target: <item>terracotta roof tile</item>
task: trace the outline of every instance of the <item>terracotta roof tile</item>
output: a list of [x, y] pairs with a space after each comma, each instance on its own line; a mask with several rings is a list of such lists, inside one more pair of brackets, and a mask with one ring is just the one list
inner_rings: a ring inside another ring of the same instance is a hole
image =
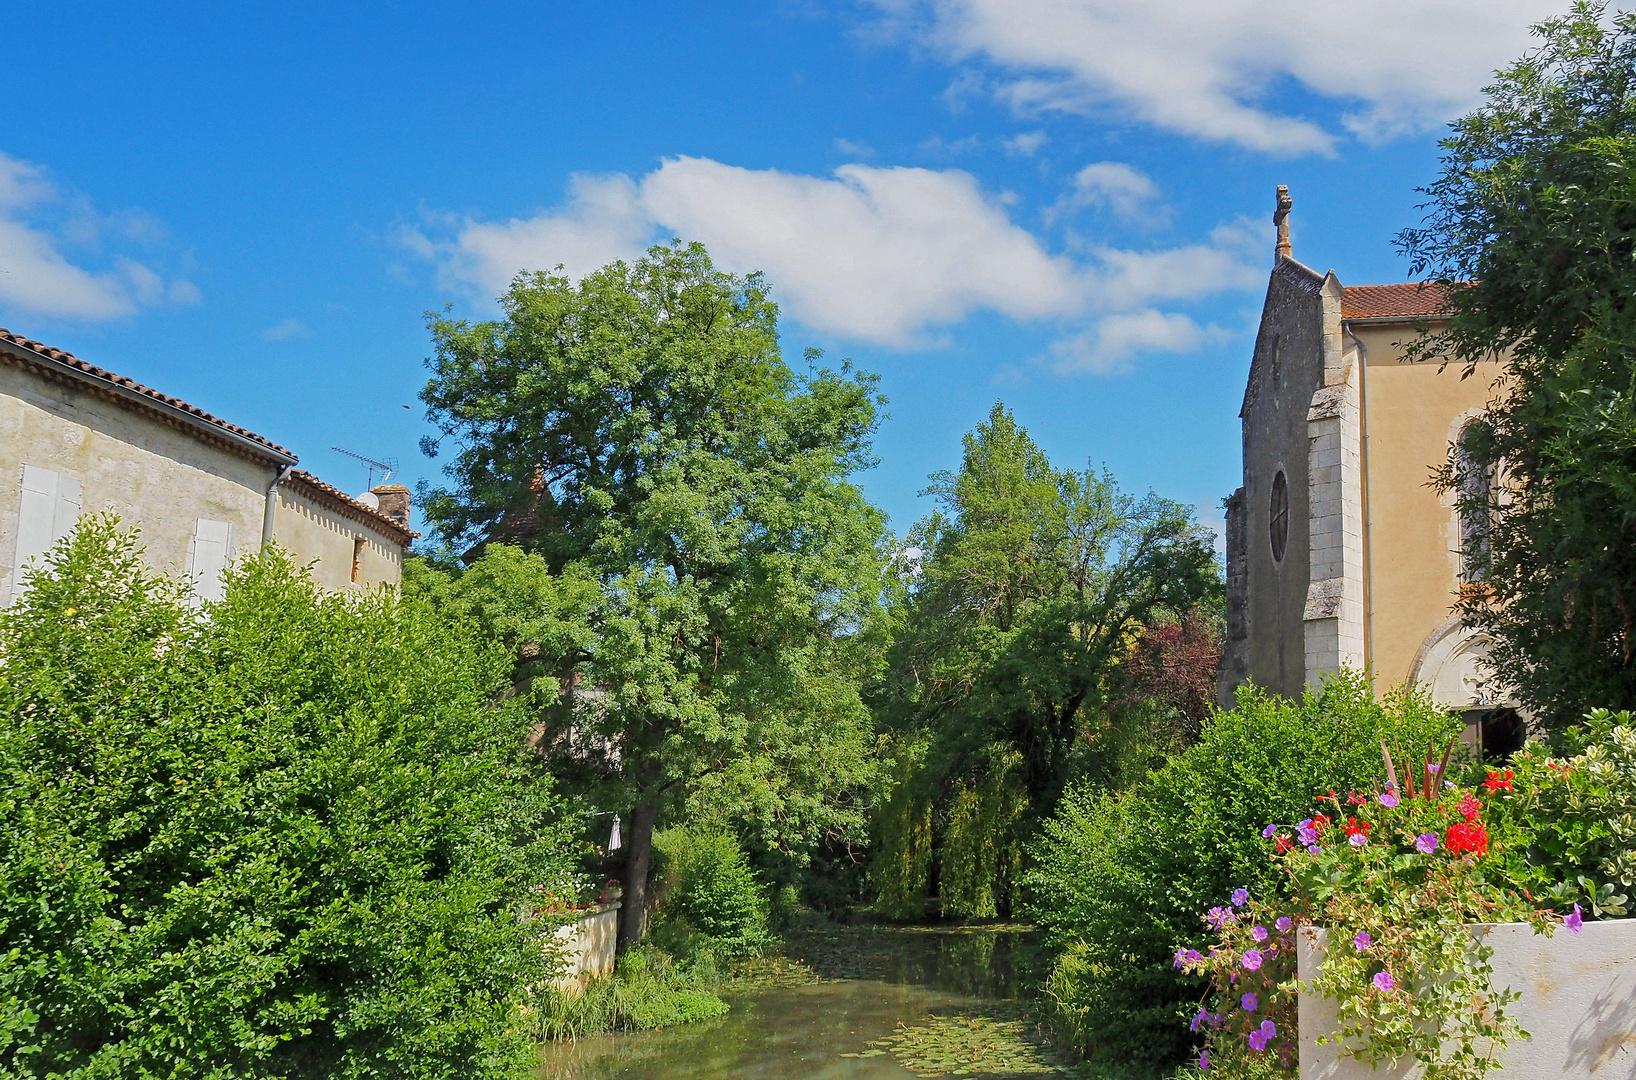
[[94, 380], [111, 384], [140, 397], [181, 412], [206, 425], [215, 427], [266, 449], [291, 461], [297, 457], [292, 452], [254, 433], [220, 419], [179, 399], [160, 393], [133, 380], [97, 367], [66, 352], [0, 328], [0, 341], [61, 363]]
[[399, 540], [405, 547], [420, 534], [401, 525], [391, 518], [304, 470], [291, 470], [285, 482], [295, 481], [297, 485], [305, 488], [308, 495], [350, 518], [372, 526]]
[[1400, 284], [1343, 286], [1342, 318], [1402, 318], [1427, 317], [1446, 314], [1448, 310], [1448, 289], [1437, 284], [1404, 283]]

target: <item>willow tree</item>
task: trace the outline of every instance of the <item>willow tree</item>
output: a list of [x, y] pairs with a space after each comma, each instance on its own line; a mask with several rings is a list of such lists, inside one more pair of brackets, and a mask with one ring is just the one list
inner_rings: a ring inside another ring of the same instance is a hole
[[[427, 519], [442, 540], [457, 550], [502, 540], [529, 555], [491, 575], [522, 654], [578, 694], [579, 706], [550, 713], [543, 743], [598, 776], [595, 799], [628, 815], [623, 941], [642, 937], [652, 829], [664, 801], [677, 793], [707, 802], [729, 788], [740, 794], [741, 829], [774, 834], [841, 827], [857, 815], [841, 798], [860, 779], [870, 741], [869, 716], [858, 698], [853, 641], [880, 591], [878, 552], [885, 522], [850, 478], [869, 464], [880, 399], [874, 377], [848, 369], [795, 375], [780, 357], [776, 309], [760, 276], [739, 277], [716, 270], [701, 245], [656, 246], [635, 263], [616, 262], [578, 281], [547, 273], [520, 274], [503, 300], [504, 319], [476, 324], [433, 316], [433, 376], [422, 394], [434, 423], [457, 445], [447, 487], [422, 493]], [[583, 633], [559, 632], [568, 615], [543, 617], [548, 643], [527, 640], [529, 596], [549, 609], [590, 582]], [[559, 579], [549, 588], [515, 584], [530, 573]]]
[[[1200, 605], [1220, 604], [1221, 578], [1210, 535], [1195, 523], [1190, 508], [1151, 495], [1132, 497], [1105, 474], [1056, 469], [1004, 406], [996, 403], [987, 421], [965, 437], [961, 469], [931, 478], [939, 509], [915, 528], [908, 544], [920, 563], [894, 616], [898, 624], [877, 706], [884, 721], [917, 756], [916, 779], [923, 796], [947, 802], [942, 842], [947, 857], [991, 842], [968, 835], [972, 822], [987, 817], [988, 827], [1019, 830], [1051, 812], [1113, 698], [1130, 693], [1117, 671], [1137, 655], [1144, 628], [1178, 620]], [[1013, 772], [1018, 793], [1009, 795], [997, 769]], [[883, 858], [904, 861], [902, 852], [886, 851]], [[976, 797], [979, 813], [962, 809]], [[878, 871], [876, 886], [890, 892]], [[910, 806], [900, 790], [895, 802]]]
[[1441, 174], [1428, 189], [1427, 222], [1400, 237], [1416, 271], [1450, 288], [1454, 314], [1446, 332], [1422, 339], [1417, 358], [1465, 365], [1509, 351], [1509, 377], [1497, 387], [1485, 423], [1472, 427], [1438, 480], [1459, 498], [1463, 518], [1479, 525], [1463, 529], [1468, 577], [1483, 584], [1465, 589], [1460, 607], [1466, 623], [1495, 640], [1489, 655], [1498, 673], [1547, 725], [1571, 723], [1591, 707], [1636, 707], [1636, 179], [1636, 16], [1624, 12], [1607, 21], [1601, 4], [1579, 3], [1568, 16], [1536, 26], [1541, 47], [1498, 75], [1482, 106], [1456, 122], [1443, 147]]

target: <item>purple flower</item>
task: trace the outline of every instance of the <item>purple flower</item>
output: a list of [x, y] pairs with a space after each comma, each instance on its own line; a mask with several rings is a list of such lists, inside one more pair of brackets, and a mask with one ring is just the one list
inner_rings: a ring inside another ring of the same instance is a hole
[[1251, 931], [1251, 935], [1254, 940], [1258, 942], [1262, 942], [1266, 940], [1269, 935], [1265, 927], [1259, 926], [1254, 926]]
[[1453, 790], [1457, 787], [1453, 781], [1445, 780], [1444, 783], [1444, 788], [1447, 790]]
[[1260, 951], [1251, 948], [1244, 953], [1242, 962], [1244, 967], [1247, 971], [1254, 971], [1259, 969], [1263, 962], [1263, 957]]
[[1321, 853], [1321, 848], [1316, 844], [1309, 844], [1306, 849], [1311, 855], [1317, 855]]
[[1304, 845], [1312, 845], [1316, 842], [1317, 832], [1312, 826], [1311, 819], [1307, 819], [1297, 824], [1296, 831], [1300, 842]]
[[1286, 916], [1281, 916], [1275, 922], [1275, 927], [1278, 932], [1283, 933], [1287, 933], [1292, 925], [1292, 920]]
[[1205, 1050], [1200, 1053], [1198, 1061], [1199, 1067], [1201, 1071], [1208, 1071], [1210, 1066], [1208, 1050]]
[[1389, 992], [1395, 987], [1395, 981], [1389, 972], [1383, 970], [1375, 975], [1371, 981], [1374, 987], [1381, 992]]
[[1572, 912], [1564, 918], [1564, 925], [1570, 932], [1576, 935], [1580, 932], [1583, 924], [1582, 912], [1580, 906], [1576, 902]]
[[1418, 836], [1415, 845], [1416, 849], [1423, 853], [1429, 854], [1436, 850], [1439, 845], [1439, 839], [1435, 833], [1426, 833]]
[[1233, 892], [1231, 896], [1231, 902], [1234, 907], [1243, 906], [1247, 901], [1249, 894], [1246, 888], [1240, 887]]
[[1206, 919], [1212, 927], [1219, 930], [1227, 923], [1235, 921], [1237, 916], [1229, 909], [1218, 906], [1210, 909]]
[[1353, 937], [1353, 942], [1354, 946], [1357, 951], [1364, 951], [1368, 949], [1371, 943], [1371, 936], [1365, 931], [1360, 931]]
[[1275, 834], [1277, 827], [1275, 824], [1269, 824], [1264, 829], [1261, 835], [1265, 838], [1270, 838]]
[[1395, 790], [1389, 789], [1378, 797], [1379, 804], [1387, 808], [1396, 808], [1399, 804], [1399, 798]]
[[1276, 1025], [1270, 1020], [1264, 1020], [1260, 1027], [1248, 1035], [1248, 1041], [1251, 1048], [1257, 1051], [1264, 1051], [1271, 1040], [1277, 1033]]
[[1428, 762], [1426, 767], [1431, 774], [1435, 775], [1440, 772], [1441, 766], [1437, 764], [1432, 764]]
[[1247, 992], [1241, 998], [1241, 1006], [1244, 1011], [1254, 1012], [1258, 1007], [1259, 1003], [1257, 995], [1252, 992]]
[[1200, 963], [1206, 958], [1195, 949], [1187, 948], [1178, 948], [1174, 960], [1174, 967], [1182, 968]]
[[1348, 839], [1348, 843], [1354, 847], [1361, 847], [1367, 844], [1367, 838], [1363, 833], [1359, 832], [1351, 835]]
[[1199, 1012], [1192, 1018], [1190, 1025], [1190, 1030], [1196, 1033], [1209, 1021], [1209, 1012], [1202, 1007]]

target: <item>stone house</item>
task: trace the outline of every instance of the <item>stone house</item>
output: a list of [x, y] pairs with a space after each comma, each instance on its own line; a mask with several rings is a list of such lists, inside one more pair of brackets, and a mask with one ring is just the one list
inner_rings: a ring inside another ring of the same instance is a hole
[[417, 534], [409, 529], [409, 492], [400, 485], [382, 486], [355, 498], [296, 468], [296, 455], [266, 439], [180, 401], [43, 344], [0, 329], [0, 605], [14, 602], [22, 582], [22, 571], [72, 528], [80, 514], [108, 510], [140, 529], [148, 560], [158, 569], [189, 576], [199, 597], [219, 598], [222, 572], [238, 555], [273, 540], [306, 564], [317, 583], [329, 590], [398, 584], [405, 550]]
[[1520, 743], [1523, 722], [1504, 688], [1495, 686], [1482, 665], [1486, 642], [1463, 628], [1451, 609], [1463, 588], [1473, 586], [1461, 564], [1462, 536], [1475, 537], [1485, 524], [1461, 521], [1454, 494], [1441, 494], [1427, 483], [1472, 420], [1480, 416], [1504, 371], [1504, 361], [1484, 362], [1469, 379], [1458, 366], [1404, 362], [1404, 343], [1445, 323], [1445, 293], [1436, 287], [1407, 284], [1344, 286], [1333, 270], [1321, 275], [1292, 258], [1288, 232], [1289, 194], [1278, 188], [1276, 251], [1242, 406], [1243, 484], [1227, 501], [1227, 635], [1218, 685], [1219, 702], [1230, 706], [1235, 688], [1244, 680], [1291, 697], [1345, 666], [1370, 673], [1378, 692], [1409, 681], [1425, 684], [1440, 705], [1467, 718], [1469, 742], [1495, 753]]

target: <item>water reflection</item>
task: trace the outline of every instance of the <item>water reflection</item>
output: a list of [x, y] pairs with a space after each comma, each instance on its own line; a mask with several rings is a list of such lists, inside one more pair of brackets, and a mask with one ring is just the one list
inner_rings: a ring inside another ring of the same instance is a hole
[[1032, 935], [993, 928], [954, 931], [889, 928], [831, 928], [792, 934], [786, 950], [832, 981], [730, 998], [731, 1013], [716, 1020], [643, 1034], [602, 1036], [544, 1048], [538, 1080], [608, 1080], [615, 1077], [640, 1077], [655, 1080], [701, 1080], [726, 1077], [765, 1080], [900, 1080], [914, 1076], [890, 1055], [842, 1057], [869, 1051], [868, 1042], [890, 1034], [900, 1026], [921, 1024], [933, 1015], [982, 1012], [986, 1003], [1016, 996], [1028, 974]]

